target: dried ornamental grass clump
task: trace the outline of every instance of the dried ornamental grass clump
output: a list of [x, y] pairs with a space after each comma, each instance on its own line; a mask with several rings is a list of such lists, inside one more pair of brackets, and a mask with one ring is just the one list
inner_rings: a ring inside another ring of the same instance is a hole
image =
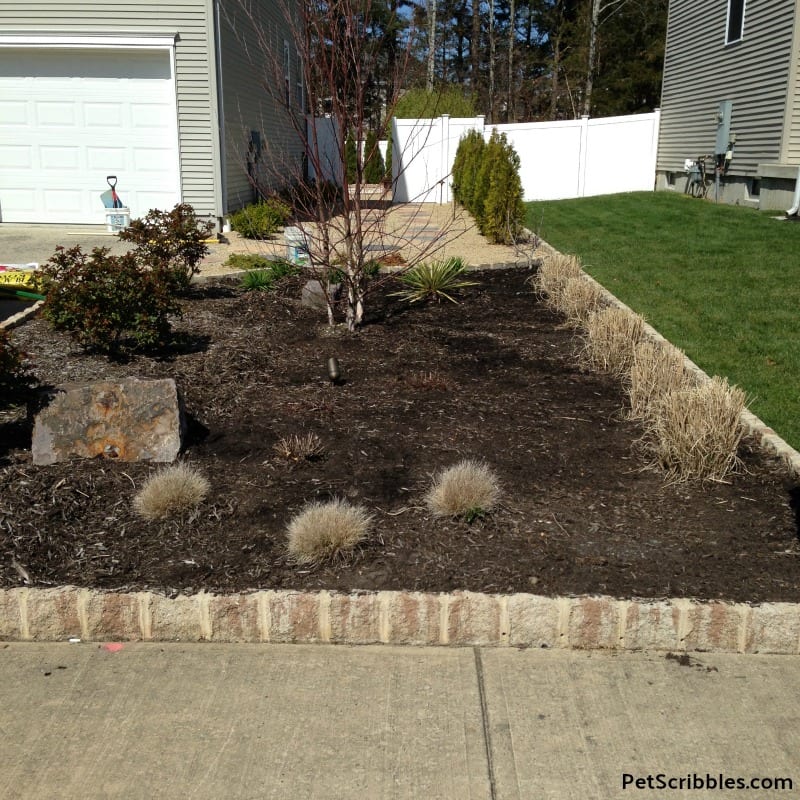
[[576, 325], [584, 325], [591, 314], [600, 308], [602, 297], [602, 292], [599, 286], [585, 276], [581, 276], [568, 278], [555, 304], [556, 309], [565, 315], [569, 322]]
[[185, 464], [176, 464], [160, 470], [147, 479], [133, 501], [133, 506], [136, 513], [146, 519], [163, 519], [179, 512], [193, 508], [201, 503], [207, 495], [210, 488], [209, 482], [197, 469]]
[[721, 481], [738, 466], [737, 450], [743, 434], [740, 418], [746, 400], [743, 390], [729, 385], [726, 379], [716, 376], [709, 381], [694, 387], [669, 392], [656, 407], [655, 412], [649, 419], [647, 434], [655, 459], [673, 481], [702, 480]]
[[621, 377], [627, 375], [633, 361], [634, 348], [644, 339], [644, 318], [626, 309], [615, 307], [608, 307], [590, 314], [586, 324], [586, 332], [584, 355], [589, 367]]
[[487, 465], [473, 460], [463, 460], [456, 465], [443, 471], [435, 478], [432, 486], [425, 498], [426, 505], [435, 516], [440, 517], [466, 516], [472, 518], [491, 510], [497, 505], [500, 495], [500, 487], [497, 478]]
[[669, 392], [688, 389], [694, 384], [694, 379], [685, 369], [683, 352], [671, 345], [661, 345], [651, 341], [642, 341], [634, 348], [627, 389], [630, 403], [630, 419], [646, 419]]
[[272, 447], [279, 455], [287, 460], [293, 461], [314, 460], [322, 457], [324, 453], [324, 444], [317, 434], [310, 432], [303, 435], [292, 435], [283, 437]]
[[288, 552], [298, 564], [312, 564], [328, 559], [333, 559], [344, 555], [366, 538], [373, 519], [363, 507], [350, 505], [345, 500], [337, 499], [326, 503], [312, 502], [291, 520], [288, 526]]
[[550, 305], [558, 307], [565, 287], [568, 281], [573, 278], [579, 278], [582, 274], [581, 260], [576, 256], [554, 252], [546, 255], [542, 258], [541, 263], [533, 279], [533, 284], [538, 293], [548, 297]]

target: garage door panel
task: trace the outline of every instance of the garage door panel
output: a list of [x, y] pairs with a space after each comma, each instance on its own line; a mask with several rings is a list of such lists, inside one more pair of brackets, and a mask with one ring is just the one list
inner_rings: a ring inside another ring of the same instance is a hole
[[118, 129], [125, 123], [125, 107], [120, 103], [111, 103], [83, 102], [83, 114], [86, 128], [88, 129], [107, 128], [105, 129], [114, 128]]
[[130, 107], [131, 113], [131, 124], [134, 129], [157, 129], [164, 130], [169, 128], [169, 121], [168, 110], [165, 104], [143, 103], [132, 103]]
[[[0, 47], [0, 167], [0, 222], [64, 222], [105, 224], [105, 210], [100, 196], [109, 189], [105, 176], [117, 174], [119, 195], [135, 217], [144, 215], [151, 207], [170, 208], [181, 199], [175, 94], [169, 51], [60, 51], [45, 55], [30, 77], [4, 77], [22, 71], [13, 62], [16, 54]], [[83, 55], [87, 56], [85, 75], [78, 72]]]
[[46, 127], [74, 127], [76, 124], [76, 107], [74, 101], [63, 102], [41, 101], [35, 101], [34, 108], [34, 115], [37, 126]]
[[129, 158], [128, 160], [126, 149], [121, 147], [116, 148], [106, 147], [86, 147], [88, 169], [101, 171], [109, 175], [109, 171], [113, 172], [122, 173], [126, 172], [130, 169]]
[[81, 149], [76, 146], [39, 146], [39, 164], [43, 169], [50, 170], [77, 171], [82, 169], [81, 158]]
[[30, 169], [33, 165], [33, 147], [30, 145], [0, 145], [0, 166], [3, 170]]
[[6, 101], [0, 100], [0, 117], [5, 127], [27, 127], [29, 122], [29, 104], [24, 101]]

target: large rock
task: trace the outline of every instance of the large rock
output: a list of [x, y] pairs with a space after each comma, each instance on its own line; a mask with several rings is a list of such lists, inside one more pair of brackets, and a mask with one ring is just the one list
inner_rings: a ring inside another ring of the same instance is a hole
[[33, 463], [39, 465], [51, 464], [77, 457], [89, 458], [100, 457], [128, 461], [172, 462], [180, 452], [182, 436], [185, 429], [182, 404], [175, 382], [170, 379], [149, 380], [130, 378], [119, 381], [107, 381], [89, 384], [74, 384], [58, 387], [58, 393], [50, 405], [36, 416], [32, 444]]
[[[301, 294], [301, 306], [319, 310], [327, 310], [328, 306], [328, 299], [322, 282], [318, 280], [309, 280], [303, 287]], [[341, 293], [341, 284], [330, 284], [328, 287], [329, 296], [331, 301], [337, 301]]]

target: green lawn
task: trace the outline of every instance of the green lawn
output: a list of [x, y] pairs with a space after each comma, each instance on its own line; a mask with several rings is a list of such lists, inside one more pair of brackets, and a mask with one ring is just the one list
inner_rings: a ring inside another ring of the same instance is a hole
[[527, 226], [558, 250], [579, 255], [587, 272], [646, 319], [709, 374], [724, 375], [747, 391], [750, 408], [798, 450], [800, 445], [800, 224], [775, 220], [771, 215], [744, 208], [719, 205], [669, 192], [631, 194], [527, 204]]

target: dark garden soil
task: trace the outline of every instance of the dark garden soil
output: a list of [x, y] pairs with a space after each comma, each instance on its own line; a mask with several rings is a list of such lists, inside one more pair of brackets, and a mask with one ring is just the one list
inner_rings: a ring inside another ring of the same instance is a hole
[[[327, 328], [321, 313], [299, 307], [299, 280], [290, 278], [274, 293], [241, 293], [234, 280], [196, 287], [174, 329], [181, 335], [170, 353], [117, 363], [81, 352], [66, 335], [54, 334], [41, 318], [14, 330], [12, 340], [27, 353], [43, 385], [126, 376], [175, 377], [193, 422], [184, 458], [212, 480], [211, 496], [194, 512], [166, 522], [144, 522], [132, 512], [131, 499], [155, 465], [98, 460], [35, 468], [30, 459], [30, 425], [7, 412], [0, 419], [0, 586], [67, 584], [118, 590], [150, 589], [168, 594], [286, 588], [295, 589], [526, 592], [548, 595], [594, 593], [651, 598], [681, 596], [749, 601], [800, 601], [800, 555], [793, 486], [774, 463], [746, 445], [741, 452], [747, 470], [723, 484], [665, 485], [662, 474], [647, 467], [639, 445], [642, 429], [624, 418], [624, 395], [614, 379], [585, 371], [577, 365], [575, 336], [531, 291], [525, 271], [503, 270], [479, 274], [480, 286], [463, 291], [459, 302], [406, 304], [384, 292], [370, 299], [367, 324], [356, 336]], [[309, 500], [343, 497], [366, 506], [376, 517], [372, 535], [349, 560], [309, 568], [292, 565], [285, 552], [286, 522]], [[433, 473], [466, 457], [485, 460], [498, 474], [504, 491], [501, 508], [472, 522], [434, 519], [421, 502]], [[287, 462], [273, 448], [282, 436], [316, 432], [324, 443], [325, 455], [314, 461]], [[332, 355], [342, 363], [343, 383], [330, 385], [325, 362]]]

